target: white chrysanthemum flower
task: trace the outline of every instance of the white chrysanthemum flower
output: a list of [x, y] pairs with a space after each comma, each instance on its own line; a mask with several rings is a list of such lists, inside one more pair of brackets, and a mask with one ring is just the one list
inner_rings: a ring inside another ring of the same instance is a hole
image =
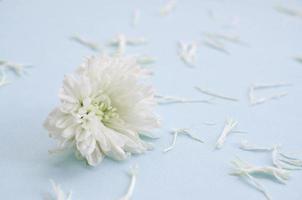
[[142, 153], [150, 148], [150, 145], [141, 139], [140, 135], [150, 136], [150, 131], [155, 128], [159, 127], [159, 121], [157, 117], [153, 112], [153, 108], [156, 103], [152, 87], [142, 84], [140, 79], [149, 72], [139, 67], [134, 58], [120, 57], [111, 57], [103, 54], [102, 56], [89, 58], [74, 74], [66, 76], [59, 94], [61, 104], [50, 113], [44, 125], [49, 132], [50, 136], [58, 140], [60, 144], [60, 148], [64, 148], [69, 145], [73, 146], [77, 155], [87, 160], [88, 164], [94, 166], [101, 162], [104, 156], [107, 156], [117, 160], [125, 160], [131, 153], [138, 154]]

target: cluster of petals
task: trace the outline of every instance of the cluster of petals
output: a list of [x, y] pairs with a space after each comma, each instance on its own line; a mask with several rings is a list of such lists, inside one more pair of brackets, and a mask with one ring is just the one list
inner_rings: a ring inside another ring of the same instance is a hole
[[141, 78], [145, 78], [149, 72], [138, 65], [135, 58], [116, 56], [101, 55], [94, 57], [90, 57], [72, 74], [65, 76], [62, 87], [59, 93], [60, 103], [48, 116], [44, 124], [51, 137], [59, 141], [59, 148], [63, 149], [67, 147], [73, 148], [77, 156], [86, 160], [88, 164], [94, 166], [101, 162], [104, 157], [107, 156], [116, 160], [123, 160], [127, 158], [132, 154], [142, 154], [152, 146], [141, 138], [141, 135], [150, 136], [153, 129], [159, 127], [159, 121], [157, 116], [153, 111], [156, 102], [153, 88], [143, 83]]

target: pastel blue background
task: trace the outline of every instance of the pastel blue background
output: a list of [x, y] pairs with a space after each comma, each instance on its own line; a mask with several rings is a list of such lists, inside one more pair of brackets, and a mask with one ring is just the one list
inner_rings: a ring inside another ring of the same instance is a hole
[[[302, 8], [302, 2], [291, 0], [276, 1], [234, 0], [179, 0], [175, 11], [166, 17], [160, 17], [158, 9], [165, 1], [115, 0], [55, 0], [49, 1], [27, 0], [1, 0], [0, 5], [0, 58], [21, 63], [34, 64], [33, 68], [28, 69], [28, 74], [18, 79], [11, 73], [9, 77], [14, 83], [0, 89], [0, 193], [1, 199], [12, 200], [36, 200], [43, 199], [44, 194], [51, 191], [48, 179], [52, 179], [61, 184], [65, 191], [73, 189], [73, 200], [109, 200], [118, 199], [126, 190], [129, 180], [126, 172], [132, 164], [139, 163], [140, 171], [133, 198], [148, 200], [184, 199], [197, 200], [203, 199], [254, 200], [265, 199], [260, 193], [239, 179], [228, 175], [231, 169], [230, 161], [237, 156], [249, 162], [261, 165], [271, 164], [270, 155], [245, 152], [238, 149], [238, 142], [245, 139], [257, 144], [271, 144], [282, 143], [286, 151], [302, 153], [302, 137], [301, 133], [302, 113], [301, 107], [302, 97], [302, 65], [293, 60], [292, 56], [302, 54], [302, 18], [286, 16], [275, 11], [272, 6], [279, 4]], [[221, 93], [240, 98], [240, 103], [217, 100], [215, 105], [199, 104], [171, 105], [158, 107], [158, 111], [162, 117], [163, 128], [157, 132], [161, 135], [161, 139], [154, 141], [155, 150], [119, 163], [106, 158], [99, 167], [93, 168], [67, 154], [59, 155], [49, 155], [47, 150], [55, 147], [55, 142], [48, 138], [47, 133], [42, 124], [48, 114], [58, 102], [57, 94], [64, 75], [71, 72], [88, 56], [94, 52], [69, 40], [70, 35], [78, 34], [85, 38], [104, 44], [111, 38], [121, 32], [129, 36], [145, 36], [150, 42], [144, 46], [127, 48], [127, 53], [143, 53], [157, 57], [158, 60], [152, 69], [155, 73], [152, 80], [159, 93], [192, 98], [208, 98], [192, 89], [197, 84]], [[176, 41], [181, 40], [201, 40], [203, 31], [239, 34], [251, 47], [245, 47], [231, 44], [226, 46], [231, 55], [227, 55], [203, 46], [198, 49], [197, 67], [193, 69], [186, 67], [179, 59], [176, 52]], [[291, 82], [293, 86], [275, 90], [290, 92], [287, 97], [254, 107], [248, 106], [247, 89], [251, 83], [273, 83], [282, 81]], [[291, 179], [286, 186], [265, 179], [260, 180], [275, 200], [298, 200], [302, 198], [302, 173], [298, 171], [292, 173]], [[239, 121], [238, 129], [249, 132], [245, 134], [235, 133], [229, 136], [222, 150], [214, 151], [213, 146], [223, 127], [224, 121], [229, 115]], [[192, 127], [193, 132], [205, 140], [206, 144], [201, 144], [181, 135], [178, 139], [176, 148], [165, 155], [161, 151], [170, 144], [172, 137], [169, 133], [170, 128]], [[135, 29], [131, 25], [131, 16], [135, 8], [141, 9], [141, 21]], [[205, 121], [214, 121], [217, 126], [204, 126]], [[208, 17], [211, 10], [215, 18]]]

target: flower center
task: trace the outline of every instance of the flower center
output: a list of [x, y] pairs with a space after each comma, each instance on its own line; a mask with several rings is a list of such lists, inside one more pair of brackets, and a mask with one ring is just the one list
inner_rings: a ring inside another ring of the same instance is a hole
[[119, 116], [117, 112], [117, 109], [112, 106], [110, 98], [109, 99], [108, 95], [101, 94], [93, 100], [92, 101], [88, 109], [88, 111], [94, 111], [95, 115], [104, 123], [108, 123], [111, 119], [115, 118], [119, 118]]

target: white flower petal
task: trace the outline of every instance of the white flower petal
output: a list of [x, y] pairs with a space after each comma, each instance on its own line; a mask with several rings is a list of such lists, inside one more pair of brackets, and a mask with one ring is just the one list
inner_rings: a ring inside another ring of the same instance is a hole
[[70, 138], [75, 135], [76, 131], [76, 125], [72, 125], [66, 128], [62, 131], [62, 137], [66, 138]]
[[78, 150], [83, 156], [89, 155], [90, 154], [95, 150], [96, 146], [96, 141], [92, 136], [87, 139], [83, 141], [77, 141], [76, 145]]
[[102, 152], [100, 150], [98, 146], [97, 148], [95, 148], [93, 152], [90, 154], [86, 156], [87, 161], [89, 165], [94, 166], [95, 166], [101, 162], [103, 160], [104, 156]]
[[89, 131], [87, 131], [81, 128], [81, 132], [80, 130], [76, 135], [76, 140], [78, 141], [82, 141], [86, 140], [90, 137], [92, 133]]

